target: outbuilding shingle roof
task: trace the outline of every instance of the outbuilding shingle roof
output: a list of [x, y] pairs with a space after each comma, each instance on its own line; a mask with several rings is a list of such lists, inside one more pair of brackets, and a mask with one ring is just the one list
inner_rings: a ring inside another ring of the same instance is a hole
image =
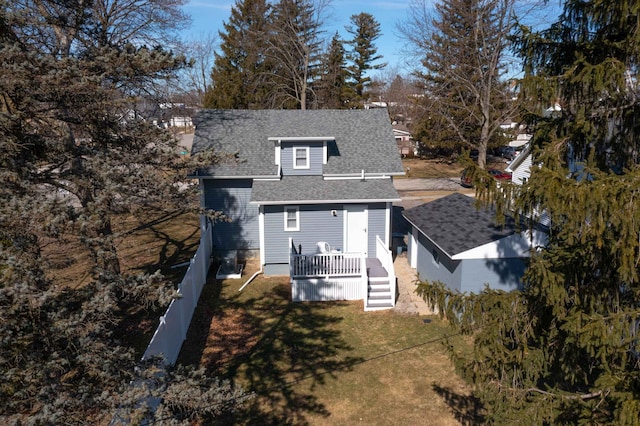
[[196, 154], [210, 148], [237, 155], [239, 162], [227, 164], [219, 164], [206, 170], [198, 171], [199, 176], [208, 175], [214, 177], [237, 177], [272, 176], [277, 174], [274, 156], [274, 143], [268, 138], [287, 137], [331, 137], [335, 138], [335, 145], [323, 170], [324, 175], [337, 175], [362, 172], [380, 174], [403, 174], [403, 167], [399, 157], [387, 111], [383, 109], [358, 110], [201, 110], [196, 119], [196, 131], [191, 154]]
[[515, 233], [515, 224], [512, 218], [508, 217], [504, 226], [496, 226], [496, 210], [477, 208], [475, 199], [458, 193], [454, 193], [444, 197], [421, 205], [403, 212], [403, 216], [422, 233], [441, 249], [450, 257], [474, 248], [506, 237]]

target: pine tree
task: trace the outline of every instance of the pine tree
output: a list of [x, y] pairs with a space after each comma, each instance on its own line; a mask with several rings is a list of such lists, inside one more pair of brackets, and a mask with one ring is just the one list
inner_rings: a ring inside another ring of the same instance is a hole
[[[120, 33], [118, 25], [98, 35], [94, 32], [106, 22], [96, 3], [59, 0], [0, 2], [0, 132], [0, 309], [2, 316], [0, 323], [0, 370], [4, 379], [0, 385], [0, 424], [79, 424], [108, 422], [118, 407], [151, 416], [141, 399], [142, 390], [129, 385], [137, 377], [135, 352], [120, 340], [130, 310], [167, 306], [174, 286], [159, 274], [122, 274], [112, 222], [120, 213], [137, 213], [147, 205], [157, 209], [188, 206], [189, 191], [179, 191], [185, 172], [195, 166], [179, 157], [173, 137], [141, 118], [137, 107], [141, 93], [153, 93], [157, 82], [174, 75], [186, 62], [161, 48], [148, 48], [142, 41], [153, 41], [159, 34], [147, 37], [144, 24], [125, 41], [107, 37]], [[75, 289], [60, 285], [52, 268], [41, 255], [44, 244], [52, 239], [77, 241], [93, 263], [90, 282]], [[186, 379], [181, 383], [214, 407], [235, 393], [232, 386], [225, 386], [208, 377], [213, 391], [201, 392]], [[176, 411], [167, 408], [175, 419], [185, 414]], [[139, 2], [130, 2], [134, 16]], [[175, 3], [159, 1], [158, 8]], [[154, 374], [141, 365], [142, 374]]]
[[[533, 142], [534, 164], [529, 181], [514, 194], [513, 209], [525, 218], [538, 216], [542, 210], [550, 215], [549, 243], [533, 253], [524, 278], [524, 291], [505, 294], [490, 292], [471, 297], [452, 294], [436, 285], [421, 285], [422, 295], [439, 302], [450, 319], [464, 330], [476, 329], [474, 358], [463, 366], [476, 385], [491, 422], [505, 424], [526, 420], [532, 424], [637, 424], [640, 417], [640, 342], [638, 335], [640, 320], [640, 282], [638, 262], [640, 221], [638, 150], [639, 128], [636, 121], [640, 110], [637, 81], [639, 44], [637, 22], [640, 17], [637, 2], [604, 1], [592, 2], [568, 0], [558, 21], [547, 30], [535, 33], [523, 27], [518, 34], [518, 46], [524, 60], [525, 74], [521, 92], [529, 121], [535, 128]], [[545, 111], [557, 104], [561, 107], [551, 114]]]
[[224, 31], [219, 31], [221, 54], [215, 53], [215, 61], [211, 76], [213, 87], [205, 94], [203, 106], [207, 108], [240, 109], [258, 109], [268, 107], [267, 100], [267, 90], [264, 83], [269, 77], [270, 64], [265, 55], [267, 48], [266, 42], [268, 34], [270, 7], [265, 0], [238, 0], [231, 10], [231, 14], [228, 22], [224, 23]]
[[317, 98], [318, 107], [322, 109], [339, 109], [345, 107], [347, 89], [346, 85], [345, 54], [345, 50], [342, 42], [337, 32], [332, 39], [327, 52], [325, 54], [325, 58], [322, 62], [322, 68], [320, 78], [316, 85], [315, 91]]
[[374, 42], [382, 35], [380, 25], [371, 14], [364, 12], [350, 17], [351, 24], [346, 27], [347, 32], [354, 37], [346, 43], [351, 46], [351, 50], [347, 54], [347, 58], [351, 63], [347, 68], [349, 75], [349, 83], [352, 89], [350, 108], [357, 107], [361, 107], [364, 100], [365, 90], [371, 82], [371, 77], [367, 75], [367, 71], [372, 70], [378, 70], [385, 67], [387, 63], [375, 63], [383, 57], [377, 54], [377, 48]]
[[435, 4], [435, 12], [433, 16], [425, 12], [426, 8], [424, 2], [412, 6], [405, 36], [415, 46], [424, 70], [415, 72], [424, 93], [421, 103], [422, 116], [415, 128], [416, 135], [427, 145], [459, 153], [461, 148], [478, 148], [478, 164], [480, 168], [485, 168], [487, 148], [492, 144], [501, 144], [501, 124], [512, 116], [517, 105], [509, 100], [513, 96], [508, 90], [507, 82], [503, 80], [505, 69], [504, 57], [512, 24], [512, 0], [441, 0]]

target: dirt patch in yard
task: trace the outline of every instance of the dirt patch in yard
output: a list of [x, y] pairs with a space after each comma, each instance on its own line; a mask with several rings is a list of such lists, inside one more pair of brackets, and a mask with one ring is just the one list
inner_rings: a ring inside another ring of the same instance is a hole
[[248, 355], [252, 350], [259, 340], [259, 330], [255, 327], [251, 325], [251, 318], [245, 309], [239, 308], [224, 311], [214, 317], [210, 324], [209, 330], [204, 349], [200, 358], [199, 364], [207, 368], [208, 371], [217, 371], [221, 366], [230, 362], [238, 357], [243, 357]]

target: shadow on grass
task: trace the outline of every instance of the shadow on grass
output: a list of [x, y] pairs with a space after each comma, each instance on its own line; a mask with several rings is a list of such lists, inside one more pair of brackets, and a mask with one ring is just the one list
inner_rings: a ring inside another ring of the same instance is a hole
[[432, 387], [437, 394], [441, 396], [450, 408], [456, 419], [463, 425], [476, 425], [485, 423], [484, 408], [480, 400], [472, 395], [466, 395], [457, 393], [451, 389], [434, 384]]
[[250, 298], [226, 287], [211, 278], [203, 292], [178, 363], [204, 366], [210, 373], [238, 384], [256, 396], [232, 415], [219, 419], [219, 424], [301, 425], [308, 424], [307, 415], [330, 416], [326, 408], [313, 394], [314, 387], [325, 383], [327, 378], [336, 376], [339, 371], [348, 371], [363, 359], [347, 355], [352, 349], [333, 326], [343, 320], [336, 312], [336, 303], [291, 303], [289, 285], [284, 283], [269, 283], [267, 279], [258, 284], [263, 292], [253, 292]]
[[137, 236], [140, 241], [141, 247], [145, 245], [150, 246], [155, 258], [136, 266], [134, 270], [146, 273], [152, 273], [159, 269], [169, 279], [179, 281], [186, 271], [186, 267], [182, 268], [173, 268], [172, 266], [189, 260], [195, 253], [199, 245], [199, 224], [197, 216], [191, 216], [180, 210], [160, 212], [146, 216], [137, 216], [138, 225], [122, 233], [125, 236]]

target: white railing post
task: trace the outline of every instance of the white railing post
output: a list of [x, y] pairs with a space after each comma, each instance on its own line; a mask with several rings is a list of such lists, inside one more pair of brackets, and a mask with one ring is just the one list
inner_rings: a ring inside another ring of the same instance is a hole
[[295, 271], [296, 258], [294, 258], [293, 245], [293, 240], [290, 236], [289, 240], [289, 244], [288, 248], [289, 252], [289, 263], [290, 277], [293, 277], [297, 271]]
[[363, 252], [362, 254], [361, 252], [359, 260], [360, 266], [361, 286], [363, 293], [362, 298], [366, 306], [366, 301], [368, 293], [368, 280], [366, 268], [366, 259]]

